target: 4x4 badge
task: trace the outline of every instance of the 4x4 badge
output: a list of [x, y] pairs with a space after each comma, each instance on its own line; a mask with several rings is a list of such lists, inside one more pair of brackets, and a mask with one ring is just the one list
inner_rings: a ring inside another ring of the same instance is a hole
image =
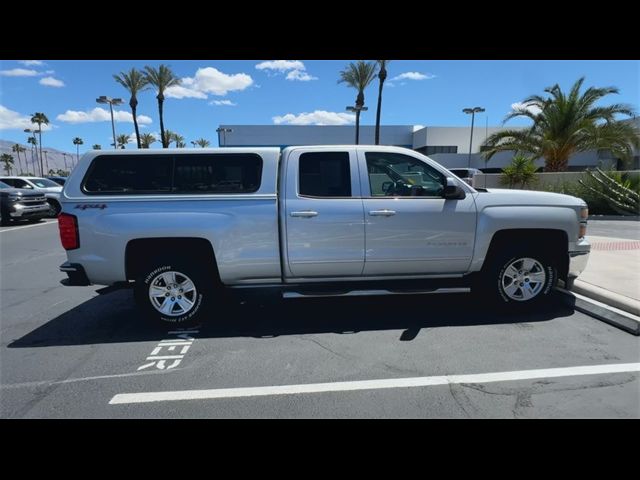
[[83, 210], [90, 209], [103, 209], [107, 208], [107, 204], [77, 204], [74, 209], [79, 209]]

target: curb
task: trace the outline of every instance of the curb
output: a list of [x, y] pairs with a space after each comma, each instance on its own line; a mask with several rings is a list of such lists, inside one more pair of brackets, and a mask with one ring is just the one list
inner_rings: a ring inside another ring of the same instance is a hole
[[562, 302], [566, 305], [576, 310], [591, 316], [608, 324], [632, 334], [636, 336], [640, 336], [640, 317], [598, 301], [574, 292], [566, 290], [556, 286], [556, 290], [562, 297]]
[[635, 316], [640, 316], [640, 301], [638, 301], [628, 297], [588, 283], [580, 280], [576, 279], [571, 289], [571, 291], [593, 299], [616, 308], [622, 310]]

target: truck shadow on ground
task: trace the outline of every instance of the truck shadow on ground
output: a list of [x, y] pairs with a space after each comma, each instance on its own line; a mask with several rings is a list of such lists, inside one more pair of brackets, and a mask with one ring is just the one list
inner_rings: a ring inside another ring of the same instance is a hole
[[[399, 340], [412, 341], [422, 329], [468, 326], [493, 325], [514, 325], [526, 327], [535, 322], [543, 322], [572, 315], [575, 310], [556, 301], [536, 312], [512, 314], [489, 311], [485, 306], [474, 302], [469, 294], [447, 294], [443, 295], [415, 295], [366, 297], [275, 300], [260, 301], [255, 299], [244, 302], [232, 300], [211, 312], [208, 319], [198, 327], [198, 338], [254, 337], [266, 339], [289, 335], [332, 333], [353, 334], [364, 331], [389, 330], [402, 330]], [[123, 290], [97, 296], [53, 319], [9, 344], [8, 348], [24, 348], [111, 343], [154, 341], [170, 337], [168, 332], [176, 328], [153, 324], [141, 317], [134, 304], [131, 291]]]

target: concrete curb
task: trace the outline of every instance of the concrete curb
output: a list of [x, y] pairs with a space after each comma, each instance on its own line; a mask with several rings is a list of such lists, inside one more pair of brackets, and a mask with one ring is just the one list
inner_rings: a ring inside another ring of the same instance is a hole
[[580, 280], [576, 279], [570, 291], [572, 291], [629, 313], [636, 316], [640, 316], [640, 301], [628, 297], [591, 284]]
[[621, 310], [606, 304], [567, 290], [557, 287], [556, 291], [561, 295], [563, 303], [577, 310], [636, 336], [640, 336], [640, 317]]

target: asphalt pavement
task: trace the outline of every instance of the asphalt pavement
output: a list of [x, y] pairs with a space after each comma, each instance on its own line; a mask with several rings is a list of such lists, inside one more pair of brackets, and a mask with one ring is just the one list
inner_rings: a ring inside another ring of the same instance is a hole
[[0, 228], [0, 418], [603, 418], [640, 418], [640, 339], [558, 303], [540, 312], [515, 316], [488, 312], [464, 294], [286, 300], [261, 303], [254, 301], [221, 305], [204, 326], [184, 332], [150, 325], [140, 319], [128, 289], [98, 295], [98, 287], [62, 287], [58, 266], [66, 260], [54, 220], [39, 225]]

